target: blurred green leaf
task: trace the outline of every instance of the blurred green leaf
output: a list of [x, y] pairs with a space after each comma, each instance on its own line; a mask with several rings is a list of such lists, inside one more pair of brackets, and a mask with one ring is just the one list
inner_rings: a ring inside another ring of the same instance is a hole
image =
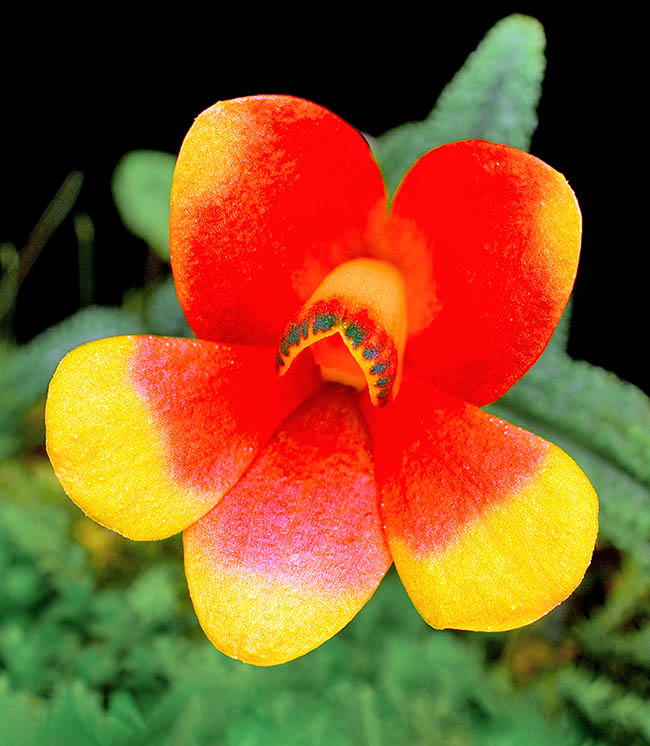
[[177, 297], [173, 277], [169, 277], [152, 289], [147, 301], [144, 313], [145, 322], [150, 333], [158, 335], [181, 337], [190, 337], [194, 336], [185, 318]]
[[6, 676], [0, 676], [0, 720], [2, 730], [0, 743], [4, 743], [13, 746], [34, 746], [34, 740], [35, 732], [41, 721], [45, 708], [42, 702], [24, 692], [17, 692], [13, 691]]
[[49, 708], [47, 719], [42, 719], [35, 733], [35, 743], [51, 746], [136, 746], [142, 743], [142, 727], [131, 719], [123, 719], [111, 712], [104, 709], [98, 692], [91, 691], [79, 681], [67, 684], [58, 685]]
[[552, 355], [566, 353], [568, 346], [570, 331], [573, 309], [573, 300], [570, 298], [549, 342], [540, 359], [537, 364], [542, 364], [543, 361]]
[[538, 20], [520, 15], [512, 15], [502, 20], [491, 29], [461, 69], [443, 91], [430, 115], [423, 121], [403, 124], [385, 133], [373, 141], [373, 150], [383, 172], [389, 191], [393, 193], [403, 175], [418, 158], [430, 149], [446, 143], [473, 138], [483, 139], [527, 150], [537, 123], [536, 111], [545, 67], [544, 51], [545, 41], [543, 29]]
[[113, 197], [121, 217], [127, 229], [143, 240], [154, 249], [160, 258], [168, 262], [170, 257], [168, 236], [169, 204], [175, 157], [167, 153], [151, 150], [136, 150], [125, 155], [118, 164], [114, 173], [112, 183]]
[[615, 683], [604, 676], [596, 675], [574, 668], [568, 668], [558, 678], [558, 687], [563, 694], [570, 699], [588, 721], [597, 728], [604, 728], [614, 744], [623, 744], [634, 746], [650, 743], [650, 704], [647, 700]]

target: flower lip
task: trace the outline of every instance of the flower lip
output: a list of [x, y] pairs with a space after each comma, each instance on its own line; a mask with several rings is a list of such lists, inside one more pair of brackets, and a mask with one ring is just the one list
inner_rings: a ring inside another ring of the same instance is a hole
[[[326, 276], [311, 297], [287, 326], [279, 341], [276, 358], [276, 367], [280, 375], [284, 375], [297, 355], [308, 346], [319, 343], [313, 350], [323, 378], [361, 388], [367, 385], [371, 402], [377, 406], [383, 406], [393, 400], [398, 392], [402, 374], [403, 354], [407, 332], [406, 290], [404, 280], [398, 269], [388, 262], [366, 258], [360, 258], [342, 263]], [[346, 348], [322, 342], [338, 333]], [[350, 353], [358, 365], [358, 371], [350, 368]]]

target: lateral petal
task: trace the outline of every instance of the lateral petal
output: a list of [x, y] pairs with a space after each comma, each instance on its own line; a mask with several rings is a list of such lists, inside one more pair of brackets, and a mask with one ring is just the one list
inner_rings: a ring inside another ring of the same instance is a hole
[[409, 327], [411, 337], [407, 350], [407, 363], [440, 389], [480, 406], [497, 399], [531, 367], [545, 348], [569, 298], [577, 267], [581, 237], [581, 217], [576, 198], [563, 176], [537, 158], [514, 148], [483, 141], [469, 140], [439, 147], [424, 155], [406, 175], [394, 198], [391, 219], [395, 246], [401, 233], [409, 237], [409, 245], [421, 251], [425, 245], [432, 267], [435, 302], [429, 320]]
[[371, 214], [385, 212], [385, 190], [381, 175], [367, 143], [359, 132], [325, 108], [295, 97], [262, 95], [219, 102], [199, 115], [185, 138], [175, 169], [171, 198], [170, 228], [171, 258], [180, 303], [194, 332], [201, 338], [246, 343], [275, 344], [287, 322], [333, 268], [344, 261], [366, 254]]
[[273, 348], [243, 347], [183, 339], [126, 336], [95, 341], [73, 350], [62, 360], [50, 384], [46, 410], [47, 448], [53, 467], [66, 492], [82, 510], [103, 525], [133, 539], [160, 539], [178, 532], [209, 511], [248, 467], [258, 450], [285, 416], [321, 385], [316, 368], [306, 359], [296, 378], [279, 382], [275, 373]]
[[184, 532], [185, 564], [190, 593], [201, 625], [213, 644], [225, 654], [258, 665], [273, 665], [291, 660], [312, 650], [345, 626], [372, 595], [391, 563], [380, 522], [368, 433], [358, 410], [357, 396], [348, 388], [330, 384], [301, 407], [283, 423], [242, 478], [219, 505]]
[[442, 394], [425, 383], [409, 377], [394, 404], [379, 414], [366, 402], [363, 411], [371, 427], [383, 523], [395, 565], [409, 595], [425, 620], [434, 627], [490, 631], [512, 629], [535, 621], [568, 597], [582, 580], [592, 554], [597, 532], [597, 497], [587, 478], [573, 461], [556, 446], [465, 403]]

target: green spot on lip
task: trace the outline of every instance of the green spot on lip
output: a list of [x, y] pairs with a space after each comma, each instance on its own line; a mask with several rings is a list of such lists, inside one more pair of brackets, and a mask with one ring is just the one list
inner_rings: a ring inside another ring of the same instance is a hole
[[356, 323], [351, 323], [347, 328], [345, 332], [345, 336], [350, 339], [351, 339], [355, 348], [359, 346], [363, 341], [367, 335], [365, 331]]
[[[379, 350], [375, 348], [365, 348], [363, 351], [363, 358], [367, 360], [371, 360], [376, 358], [379, 354]], [[377, 371], [380, 372], [382, 371]]]
[[336, 317], [332, 314], [320, 314], [315, 318], [313, 327], [314, 333], [321, 331], [327, 331], [333, 327], [336, 322]]
[[388, 363], [382, 362], [384, 363], [378, 363], [373, 366], [370, 370], [370, 373], [374, 375], [375, 374], [380, 374], [384, 372], [388, 367]]
[[393, 378], [389, 377], [383, 377], [377, 380], [375, 385], [378, 387], [385, 387], [390, 385]]
[[300, 329], [297, 325], [293, 325], [290, 329], [286, 336], [286, 342], [288, 346], [292, 346], [300, 343]]

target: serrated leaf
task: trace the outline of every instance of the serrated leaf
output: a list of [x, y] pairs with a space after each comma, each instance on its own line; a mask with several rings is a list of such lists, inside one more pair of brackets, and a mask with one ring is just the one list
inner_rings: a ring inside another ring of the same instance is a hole
[[26, 693], [12, 691], [7, 680], [4, 675], [0, 679], [0, 722], [2, 726], [1, 736], [5, 743], [14, 746], [34, 746], [34, 734], [43, 717], [43, 704]]
[[423, 121], [404, 124], [385, 133], [373, 141], [373, 150], [383, 172], [389, 191], [393, 192], [404, 174], [417, 159], [430, 149], [446, 143], [473, 138], [483, 139], [527, 150], [537, 123], [536, 111], [545, 67], [544, 51], [545, 39], [542, 25], [533, 18], [520, 15], [512, 15], [502, 20], [491, 29], [461, 69], [443, 91], [430, 115]]
[[592, 482], [599, 496], [601, 534], [620, 549], [632, 555], [645, 572], [650, 572], [650, 399], [640, 390], [609, 372], [581, 361], [575, 361], [565, 354], [553, 349], [550, 354], [545, 354], [536, 366], [500, 400], [489, 407], [490, 411], [547, 439], [564, 449], [581, 467]]
[[170, 258], [168, 234], [169, 208], [170, 195], [175, 159], [174, 155], [154, 150], [136, 150], [125, 155], [120, 161], [113, 175], [112, 187], [114, 200], [123, 222], [129, 231], [145, 241], [150, 247], [154, 249], [160, 258], [168, 262]]
[[102, 746], [135, 746], [142, 743], [142, 726], [131, 714], [125, 719], [119, 708], [113, 708], [108, 712], [102, 707], [100, 693], [87, 689], [81, 682], [59, 685], [50, 706], [47, 719], [40, 722], [40, 727], [36, 729], [35, 742], [38, 746]]
[[[611, 730], [612, 743], [623, 743], [650, 742], [650, 710], [647, 699], [637, 695], [600, 674], [593, 675], [581, 670], [568, 668], [562, 671], [558, 678], [557, 685], [562, 694], [572, 701], [590, 723], [598, 729], [602, 728]], [[630, 734], [638, 734], [642, 741], [633, 741]]]
[[595, 625], [579, 627], [576, 631], [576, 638], [584, 648], [602, 657], [628, 662], [647, 669], [650, 668], [650, 626], [647, 625], [640, 630], [632, 632], [622, 632], [612, 633]]

